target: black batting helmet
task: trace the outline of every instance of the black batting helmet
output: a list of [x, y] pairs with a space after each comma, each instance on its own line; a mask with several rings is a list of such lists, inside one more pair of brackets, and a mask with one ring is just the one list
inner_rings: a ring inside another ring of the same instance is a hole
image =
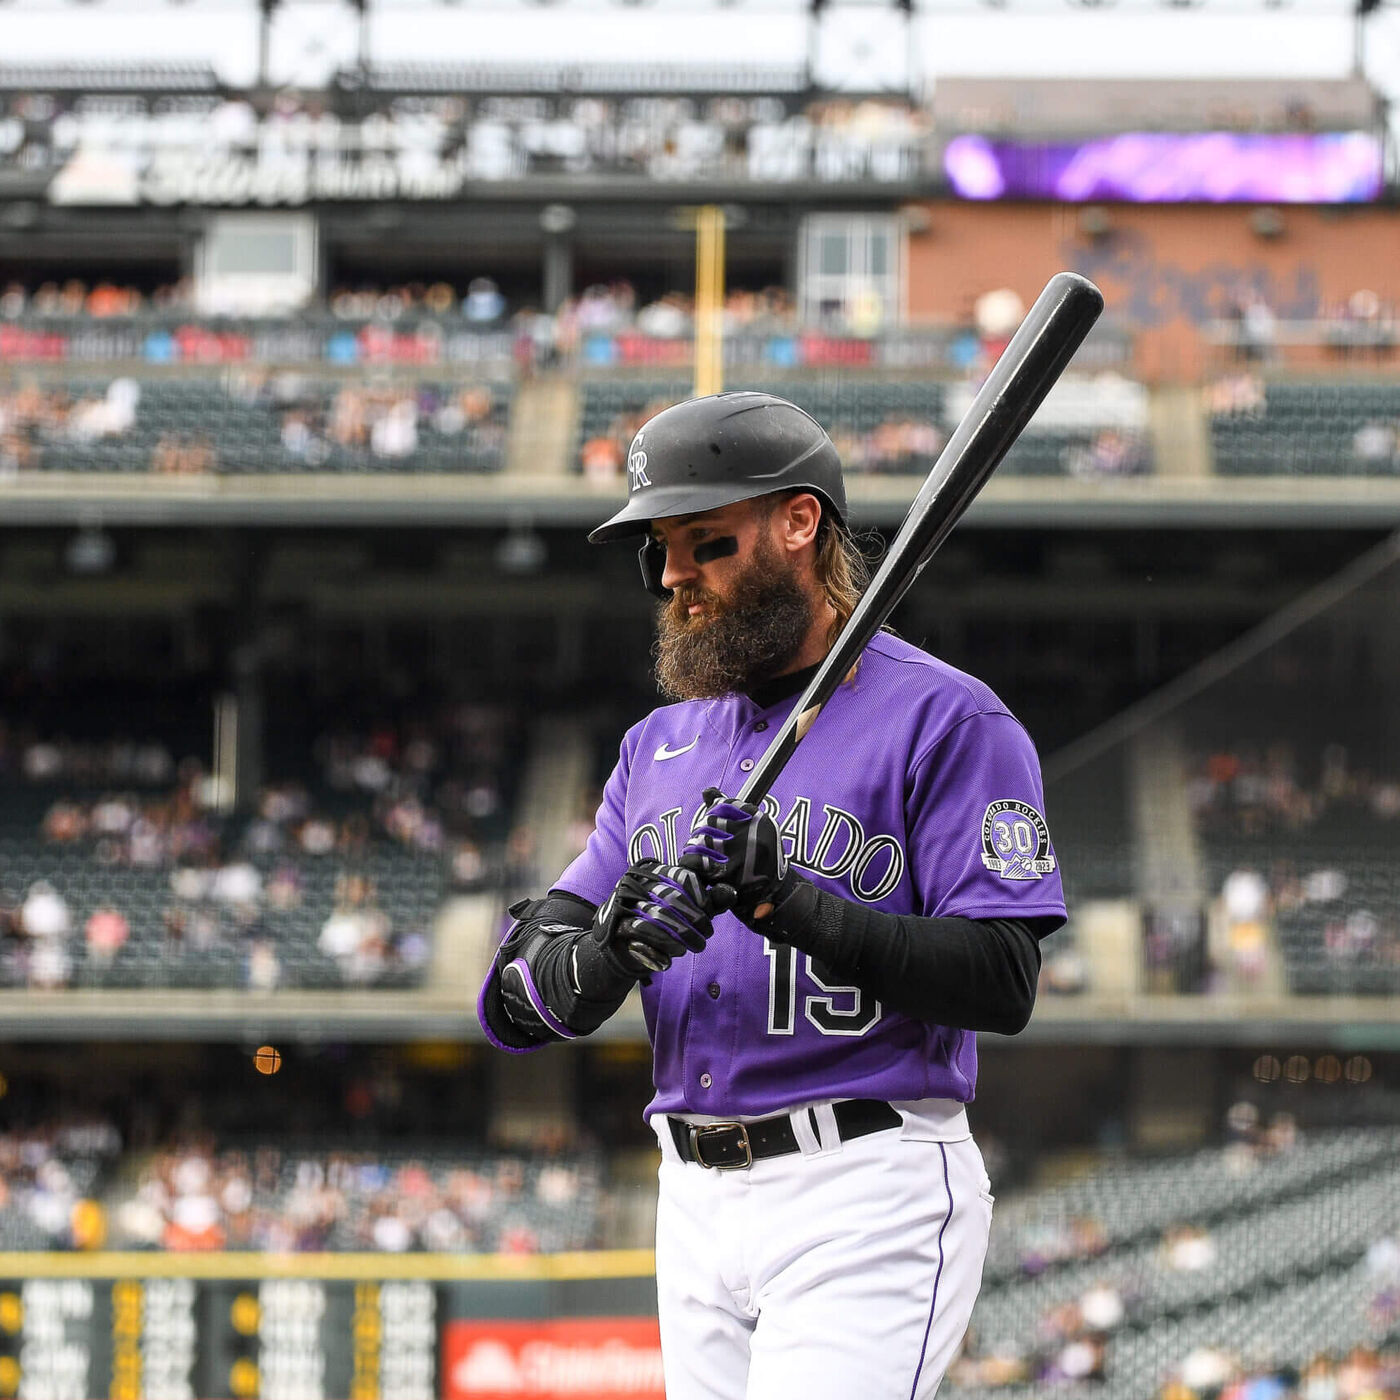
[[[806, 490], [820, 497], [826, 515], [845, 530], [847, 505], [839, 455], [827, 432], [800, 407], [774, 395], [753, 391], [734, 391], [689, 400], [663, 410], [646, 422], [631, 441], [627, 463], [629, 494], [627, 505], [588, 535], [594, 544], [647, 533], [652, 519], [701, 512], [779, 491]], [[670, 595], [659, 583], [663, 556], [648, 543], [641, 550], [642, 575], [649, 590], [663, 598]]]

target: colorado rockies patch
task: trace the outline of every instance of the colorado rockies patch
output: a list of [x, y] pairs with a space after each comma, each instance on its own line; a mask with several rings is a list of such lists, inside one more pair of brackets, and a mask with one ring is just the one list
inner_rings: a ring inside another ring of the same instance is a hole
[[1037, 880], [1056, 869], [1056, 859], [1050, 851], [1047, 825], [1041, 814], [1028, 804], [1014, 799], [993, 801], [986, 809], [981, 829], [982, 861], [986, 868], [1008, 880]]

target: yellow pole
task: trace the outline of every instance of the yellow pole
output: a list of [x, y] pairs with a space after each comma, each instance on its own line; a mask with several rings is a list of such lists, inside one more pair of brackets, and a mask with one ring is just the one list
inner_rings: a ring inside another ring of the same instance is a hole
[[725, 219], [722, 207], [711, 205], [699, 208], [696, 217], [696, 275], [694, 353], [694, 395], [699, 396], [717, 393], [723, 389], [723, 311], [725, 276]]

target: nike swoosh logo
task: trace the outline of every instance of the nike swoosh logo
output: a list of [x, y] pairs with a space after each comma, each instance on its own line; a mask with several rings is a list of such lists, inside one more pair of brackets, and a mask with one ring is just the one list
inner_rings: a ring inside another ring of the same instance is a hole
[[654, 757], [655, 761], [663, 761], [677, 757], [693, 750], [698, 742], [698, 735], [686, 746], [676, 749], [669, 748], [668, 742], [664, 742], [655, 750]]

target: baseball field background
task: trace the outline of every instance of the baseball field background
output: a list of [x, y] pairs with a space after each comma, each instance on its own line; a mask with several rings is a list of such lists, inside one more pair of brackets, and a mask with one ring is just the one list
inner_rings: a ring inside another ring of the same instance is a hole
[[[1036, 740], [1071, 920], [1047, 942], [1035, 1018], [1019, 1037], [984, 1036], [973, 1121], [998, 1201], [980, 1301], [943, 1393], [964, 1400], [1381, 1400], [1400, 1394], [1400, 293], [1392, 95], [1400, 81], [1400, 34], [1385, 4], [1255, 0], [1109, 4], [620, 0], [11, 0], [0, 6], [0, 1395], [43, 1400], [603, 1400], [663, 1396], [651, 1252], [657, 1148], [640, 1115], [652, 1089], [644, 1022], [632, 1003], [591, 1039], [527, 1058], [496, 1055], [476, 1024], [475, 995], [514, 900], [541, 892], [584, 843], [622, 732], [653, 706], [650, 600], [630, 550], [590, 548], [583, 536], [624, 500], [628, 441], [649, 414], [698, 392], [761, 387], [808, 408], [841, 449], [853, 521], [875, 557], [1044, 281], [1069, 268], [1103, 288], [1106, 313], [1028, 430], [893, 618], [900, 634], [990, 683]], [[802, 854], [816, 865], [854, 838], [830, 811]]]

